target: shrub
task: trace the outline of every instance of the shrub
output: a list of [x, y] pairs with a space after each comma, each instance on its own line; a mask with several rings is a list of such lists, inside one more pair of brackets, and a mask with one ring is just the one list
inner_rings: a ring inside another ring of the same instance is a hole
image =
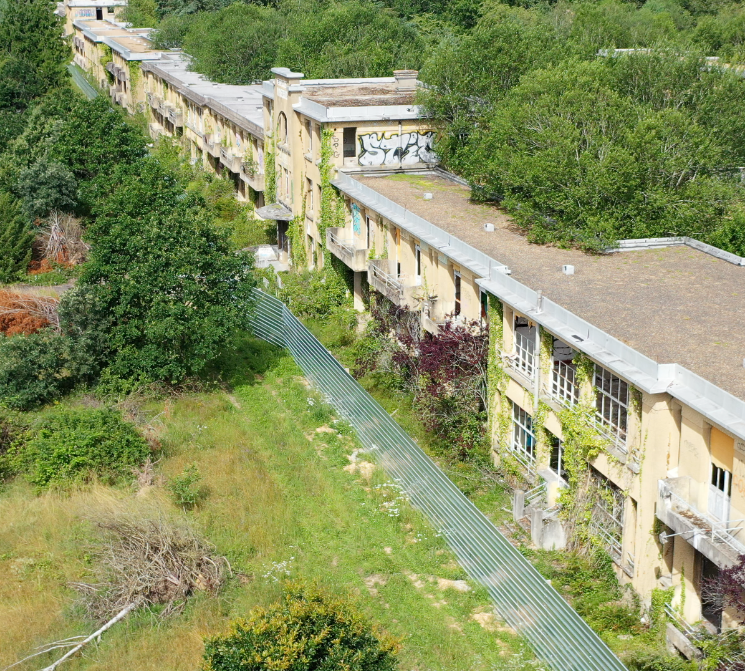
[[191, 509], [201, 500], [206, 496], [206, 489], [200, 485], [202, 477], [196, 465], [192, 464], [184, 469], [181, 474], [174, 477], [169, 483], [168, 488], [176, 505], [186, 509]]
[[351, 306], [348, 287], [343, 277], [334, 270], [328, 268], [321, 271], [306, 271], [288, 273], [282, 276], [283, 285], [277, 297], [284, 301], [297, 317], [326, 317], [330, 315], [341, 306]]
[[205, 645], [205, 671], [268, 671], [272, 669], [291, 669], [295, 671], [392, 671], [397, 668], [397, 641], [371, 627], [360, 614], [345, 600], [325, 595], [316, 589], [290, 583], [281, 602], [266, 608], [255, 608], [248, 619], [234, 622], [228, 634], [208, 639]]
[[694, 663], [687, 662], [679, 657], [660, 652], [653, 652], [646, 651], [640, 652], [625, 660], [630, 671], [693, 671], [696, 667]]
[[130, 473], [133, 467], [141, 464], [149, 454], [149, 446], [132, 425], [125, 422], [119, 413], [108, 409], [63, 409], [47, 416], [31, 429], [25, 442], [12, 448], [9, 456], [16, 470], [24, 472], [30, 482], [41, 489], [50, 485], [85, 480], [93, 474], [107, 481], [112, 482]]
[[26, 269], [31, 258], [33, 235], [28, 229], [21, 215], [18, 203], [8, 193], [0, 192], [0, 247], [3, 251], [0, 261], [0, 283], [8, 283], [17, 279]]
[[0, 338], [0, 405], [15, 410], [28, 410], [52, 401], [72, 389], [78, 380], [77, 374], [78, 360], [82, 354], [70, 346], [70, 342], [50, 329], [44, 329], [34, 334]]

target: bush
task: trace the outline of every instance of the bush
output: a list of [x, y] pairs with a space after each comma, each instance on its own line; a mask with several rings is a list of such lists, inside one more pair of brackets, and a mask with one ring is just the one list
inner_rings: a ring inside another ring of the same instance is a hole
[[234, 622], [229, 633], [207, 640], [205, 644], [205, 671], [268, 671], [272, 669], [291, 669], [295, 671], [392, 671], [397, 668], [398, 642], [377, 631], [347, 601], [326, 595], [313, 588], [307, 588], [298, 584], [290, 584], [287, 589], [282, 601], [265, 609], [256, 607], [248, 619]]
[[201, 500], [206, 496], [206, 489], [199, 484], [203, 478], [195, 464], [191, 464], [185, 468], [183, 472], [171, 479], [168, 488], [176, 505], [186, 509], [191, 509]]
[[646, 651], [637, 654], [625, 660], [630, 671], [693, 671], [696, 667], [694, 663], [687, 662], [679, 657], [659, 652], [650, 652]]
[[15, 410], [29, 410], [58, 398], [72, 389], [79, 380], [78, 373], [80, 360], [85, 356], [74, 347], [70, 340], [59, 335], [51, 329], [45, 329], [29, 335], [18, 335], [11, 337], [0, 337], [0, 405]]
[[29, 431], [27, 439], [22, 443], [11, 448], [8, 454], [11, 464], [16, 471], [23, 472], [31, 483], [41, 488], [56, 484], [85, 480], [94, 474], [105, 481], [112, 482], [130, 473], [133, 467], [140, 465], [150, 452], [147, 442], [140, 436], [132, 425], [125, 422], [119, 413], [108, 409], [63, 409], [45, 417]]
[[321, 271], [304, 270], [306, 271], [288, 273], [282, 276], [283, 285], [278, 296], [282, 301], [286, 303], [296, 316], [317, 318], [327, 317], [343, 306], [351, 307], [348, 288], [344, 278], [333, 269], [325, 269]]

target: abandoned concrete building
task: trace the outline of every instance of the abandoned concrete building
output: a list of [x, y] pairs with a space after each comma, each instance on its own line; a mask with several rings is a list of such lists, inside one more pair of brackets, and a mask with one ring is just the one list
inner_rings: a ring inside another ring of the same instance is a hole
[[[471, 201], [468, 185], [437, 167], [433, 133], [416, 105], [417, 72], [402, 71], [387, 79], [309, 80], [285, 68], [274, 68], [272, 80], [249, 86], [216, 85], [189, 70], [185, 54], [153, 50], [143, 33], [112, 22], [73, 20], [75, 62], [102, 83], [117, 104], [148, 117], [151, 135], [180, 137], [194, 162], [233, 179], [239, 198], [255, 203], [257, 217], [277, 221], [277, 266], [323, 267], [332, 254], [354, 272], [355, 308], [363, 310], [363, 285], [419, 314], [423, 331], [435, 333], [446, 318], [489, 323], [491, 355], [500, 374], [489, 404], [492, 449], [495, 460], [513, 464], [525, 484], [515, 495], [515, 515], [530, 518], [533, 541], [542, 548], [563, 547], [568, 535], [557, 504], [565, 487], [569, 422], [580, 422], [601, 448], [589, 455], [587, 478], [597, 494], [591, 503], [593, 533], [614, 560], [619, 580], [632, 586], [648, 603], [655, 588], [675, 589], [669, 616], [680, 625], [669, 634], [683, 648], [686, 623], [702, 621], [718, 628], [729, 624], [702, 592], [701, 583], [745, 554], [745, 331], [736, 316], [745, 313], [745, 260], [685, 237], [621, 242], [615, 251], [597, 255], [530, 244], [500, 208]], [[320, 222], [321, 202], [331, 194], [341, 206], [332, 225]], [[289, 235], [290, 226], [301, 226], [302, 234]]]

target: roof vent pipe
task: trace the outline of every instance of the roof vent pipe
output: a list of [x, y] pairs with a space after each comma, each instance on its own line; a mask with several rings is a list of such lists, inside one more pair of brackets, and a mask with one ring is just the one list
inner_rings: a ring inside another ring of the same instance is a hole
[[396, 89], [402, 91], [412, 91], [416, 89], [418, 72], [417, 70], [395, 70], [393, 73], [396, 85]]

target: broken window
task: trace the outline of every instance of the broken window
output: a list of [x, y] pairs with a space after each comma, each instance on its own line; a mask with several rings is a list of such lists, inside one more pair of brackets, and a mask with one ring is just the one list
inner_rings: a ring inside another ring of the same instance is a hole
[[356, 156], [356, 135], [357, 127], [343, 128], [343, 158], [352, 158]]
[[629, 394], [628, 383], [609, 371], [596, 364], [595, 369], [595, 378], [594, 383], [597, 390], [596, 397], [596, 420], [602, 429], [620, 442], [625, 442], [627, 437]]
[[727, 522], [729, 519], [732, 483], [732, 473], [724, 468], [718, 466], [713, 463], [711, 465], [711, 482], [709, 490], [709, 498], [708, 503], [709, 513], [721, 521]]
[[481, 326], [488, 324], [488, 293], [482, 289], [480, 292], [480, 308]]
[[513, 414], [513, 432], [511, 448], [520, 462], [530, 468], [535, 461], [536, 444], [534, 432], [533, 433], [532, 417], [528, 413], [513, 402], [512, 404]]
[[513, 362], [514, 367], [530, 379], [533, 379], [535, 372], [535, 349], [536, 329], [536, 325], [531, 325], [529, 321], [524, 317], [516, 316], [514, 323], [514, 342], [515, 356]]
[[564, 465], [564, 454], [563, 441], [549, 432], [547, 432], [551, 451], [549, 465], [552, 470], [563, 479], [567, 481], [567, 474]]
[[579, 400], [579, 389], [576, 378], [576, 366], [574, 359], [576, 352], [573, 348], [554, 337], [553, 342], [553, 362], [551, 388], [551, 396], [564, 405], [575, 405]]
[[622, 546], [624, 519], [624, 508], [625, 498], [621, 489], [595, 469], [591, 467], [591, 476], [595, 491], [595, 501], [592, 512], [591, 521], [591, 526], [594, 532], [603, 542], [609, 554], [619, 565], [622, 558]]

